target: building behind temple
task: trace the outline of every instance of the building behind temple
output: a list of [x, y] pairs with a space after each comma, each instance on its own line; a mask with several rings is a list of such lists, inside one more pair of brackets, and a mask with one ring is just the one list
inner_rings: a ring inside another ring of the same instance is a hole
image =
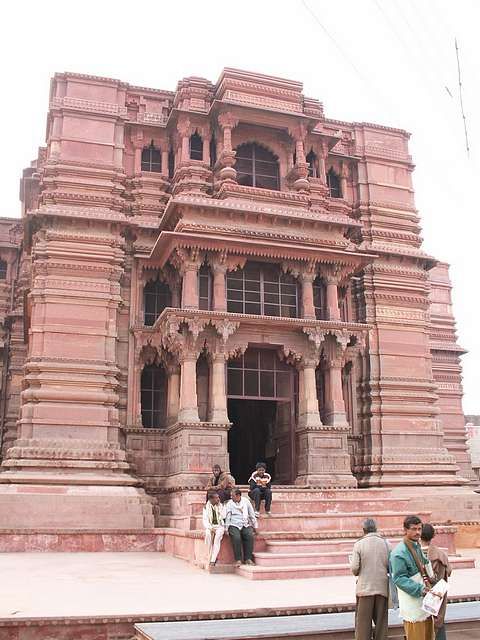
[[431, 486], [466, 497], [473, 477], [464, 431], [460, 361], [451, 306], [448, 267], [422, 251], [418, 213], [415, 208], [411, 178], [413, 167], [406, 131], [371, 124], [339, 121], [325, 117], [322, 102], [303, 96], [301, 83], [225, 68], [216, 84], [195, 76], [180, 81], [175, 92], [133, 86], [117, 80], [61, 72], [52, 79], [45, 145], [21, 180], [22, 218], [0, 221], [0, 295], [3, 347], [0, 503], [4, 528], [68, 527], [134, 529], [164, 524], [166, 515], [187, 513], [182, 494], [204, 485], [213, 462], [230, 469], [240, 483], [245, 482], [256, 460], [266, 459], [276, 484], [328, 489]]

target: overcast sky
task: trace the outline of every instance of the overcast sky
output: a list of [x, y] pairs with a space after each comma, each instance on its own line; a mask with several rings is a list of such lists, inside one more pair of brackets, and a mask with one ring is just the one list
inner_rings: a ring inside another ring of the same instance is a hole
[[[0, 109], [3, 125], [3, 151], [1, 157], [2, 196], [0, 215], [19, 216], [18, 183], [22, 168], [27, 166], [44, 140], [50, 76], [56, 71], [71, 71], [118, 78], [136, 85], [174, 90], [178, 79], [195, 74], [216, 81], [223, 67], [231, 66], [303, 81], [305, 94], [322, 100], [328, 118], [373, 122], [408, 129], [412, 134], [410, 149], [417, 168], [414, 174], [417, 204], [421, 215], [425, 250], [450, 264], [454, 289], [454, 307], [460, 344], [470, 352], [463, 359], [465, 413], [480, 413], [479, 246], [480, 106], [480, 2], [476, 0], [367, 0], [236, 0], [178, 0], [174, 2], [144, 0], [140, 3], [84, 0], [80, 3], [46, 0], [39, 2], [7, 2], [2, 9], [4, 26], [0, 46], [3, 91]], [[460, 110], [454, 39], [456, 35], [460, 49], [464, 101], [470, 144], [470, 155], [468, 159]]]

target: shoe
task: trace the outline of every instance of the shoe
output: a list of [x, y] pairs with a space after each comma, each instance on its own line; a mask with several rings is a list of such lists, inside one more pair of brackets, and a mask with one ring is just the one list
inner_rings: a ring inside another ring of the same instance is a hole
[[266, 511], [265, 514], [267, 516], [271, 516], [271, 512], [270, 511]]
[[241, 563], [242, 565], [241, 561], [236, 561], [234, 566], [237, 568], [241, 567]]
[[212, 561], [209, 563], [210, 567], [214, 567], [216, 565], [216, 561]]
[[255, 515], [257, 518], [260, 514], [260, 512], [259, 511], [255, 511]]
[[248, 565], [253, 565], [255, 564], [253, 560], [249, 559], [245, 561], [245, 564]]

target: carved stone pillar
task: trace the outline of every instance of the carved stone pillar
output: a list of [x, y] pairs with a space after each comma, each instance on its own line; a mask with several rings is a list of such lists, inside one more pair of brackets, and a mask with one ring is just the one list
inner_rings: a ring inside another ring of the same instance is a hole
[[219, 170], [218, 176], [222, 182], [228, 181], [235, 182], [237, 173], [234, 167], [236, 153], [232, 147], [232, 130], [237, 125], [238, 121], [231, 113], [221, 113], [218, 118], [218, 123], [223, 133], [223, 148], [218, 158], [217, 163]]
[[163, 147], [161, 153], [161, 171], [164, 176], [168, 177], [168, 155], [169, 155], [167, 147]]
[[326, 284], [326, 297], [327, 315], [327, 319], [332, 320], [341, 320], [338, 295], [338, 279], [334, 276], [327, 275], [324, 277]]
[[197, 353], [186, 353], [181, 358], [181, 370], [180, 393], [180, 397], [178, 415], [178, 422], [199, 422], [196, 379], [196, 371]]
[[187, 308], [198, 309], [199, 305], [198, 282], [198, 263], [189, 263], [185, 265], [183, 278], [182, 299], [182, 308], [189, 309]]
[[316, 315], [314, 303], [313, 288], [313, 282], [316, 274], [308, 273], [304, 273], [300, 275], [302, 286], [302, 314], [303, 318], [308, 319], [315, 319]]
[[324, 351], [326, 356], [327, 369], [326, 370], [326, 376], [328, 379], [328, 384], [326, 390], [325, 423], [331, 426], [348, 426], [344, 399], [343, 395], [342, 374], [342, 352], [346, 345], [339, 344], [337, 340], [330, 336], [326, 342]]
[[347, 197], [348, 171], [348, 167], [346, 163], [342, 161], [340, 177], [341, 192], [342, 198], [346, 199]]
[[180, 367], [176, 364], [170, 364], [166, 369], [168, 374], [167, 393], [167, 424], [169, 425], [174, 423], [177, 421], [179, 413], [180, 389]]
[[312, 358], [308, 359], [303, 359], [299, 369], [299, 427], [316, 427], [321, 426], [316, 385], [315, 372], [317, 361]]
[[229, 422], [228, 418], [227, 407], [226, 387], [225, 354], [222, 352], [212, 354], [211, 359], [210, 394], [210, 401], [209, 403], [210, 409], [209, 422], [216, 423], [224, 424]]
[[321, 180], [322, 184], [327, 185], [326, 174], [326, 161], [328, 154], [328, 146], [326, 142], [323, 142], [321, 148], [321, 152], [318, 159], [319, 163], [319, 179]]

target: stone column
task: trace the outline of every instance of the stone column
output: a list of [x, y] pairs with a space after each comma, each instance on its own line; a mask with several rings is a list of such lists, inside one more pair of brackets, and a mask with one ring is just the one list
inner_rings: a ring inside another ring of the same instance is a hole
[[173, 364], [167, 367], [168, 378], [167, 393], [167, 424], [169, 425], [174, 423], [177, 421], [179, 412], [180, 376], [180, 366]]
[[166, 148], [162, 148], [161, 157], [161, 171], [162, 175], [168, 177], [168, 147]]
[[344, 163], [342, 163], [340, 176], [341, 194], [344, 199], [347, 197], [347, 187], [348, 169], [347, 165]]
[[329, 382], [327, 392], [325, 412], [325, 423], [331, 426], [343, 426], [348, 425], [346, 414], [345, 404], [343, 395], [342, 376], [342, 361], [340, 357], [333, 357], [327, 361], [327, 374]]
[[141, 172], [141, 162], [142, 150], [142, 146], [135, 145], [134, 168], [134, 173], [136, 174]]
[[317, 361], [313, 359], [303, 359], [299, 371], [299, 427], [319, 427], [321, 423], [319, 412], [315, 372]]
[[199, 422], [197, 396], [196, 371], [197, 353], [187, 353], [182, 356], [181, 363], [180, 397], [178, 415], [178, 422]]
[[210, 132], [207, 130], [203, 130], [202, 133], [203, 148], [202, 155], [202, 162], [209, 166], [210, 164], [210, 143], [209, 145], [210, 137]]
[[303, 318], [308, 319], [315, 319], [316, 315], [314, 303], [313, 288], [313, 282], [316, 274], [309, 273], [301, 274], [302, 290], [302, 312]]
[[326, 175], [326, 159], [328, 155], [328, 146], [326, 142], [323, 142], [321, 147], [320, 152], [318, 159], [319, 165], [319, 177], [322, 183], [326, 185], [327, 184]]
[[327, 319], [332, 320], [340, 320], [340, 313], [338, 295], [338, 279], [333, 276], [325, 275], [326, 287], [326, 297], [327, 315]]
[[209, 422], [216, 423], [224, 424], [229, 422], [228, 418], [227, 407], [226, 387], [225, 354], [222, 352], [212, 354], [211, 360], [210, 395], [210, 399]]
[[182, 308], [189, 309], [199, 309], [198, 273], [199, 267], [198, 262], [187, 262], [184, 264], [183, 275], [182, 298]]
[[213, 281], [213, 311], [224, 312], [227, 310], [226, 290], [226, 272], [227, 270], [226, 265], [215, 262], [212, 263]]

